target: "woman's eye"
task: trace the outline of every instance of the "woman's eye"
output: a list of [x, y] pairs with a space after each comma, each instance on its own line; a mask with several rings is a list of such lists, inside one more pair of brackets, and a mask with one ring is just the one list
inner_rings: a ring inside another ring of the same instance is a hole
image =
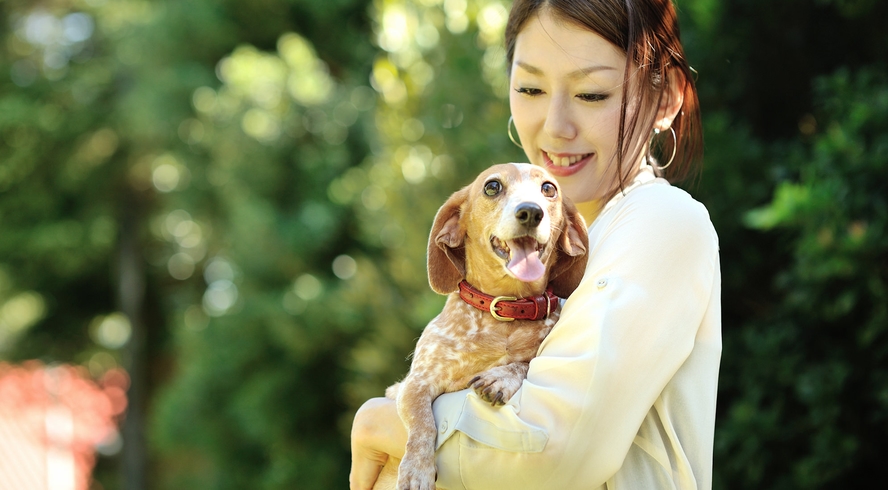
[[502, 185], [498, 180], [493, 180], [486, 183], [484, 187], [484, 191], [487, 196], [494, 196], [498, 194], [502, 191]]
[[520, 94], [530, 96], [534, 96], [539, 95], [543, 93], [541, 89], [520, 87], [515, 89], [516, 92]]
[[580, 94], [576, 96], [578, 98], [584, 101], [589, 102], [596, 102], [606, 100], [609, 96], [608, 94], [594, 93], [583, 93], [585, 94]]
[[553, 183], [549, 182], [544, 182], [541, 187], [541, 191], [544, 196], [548, 198], [554, 198], [557, 194], [557, 188]]

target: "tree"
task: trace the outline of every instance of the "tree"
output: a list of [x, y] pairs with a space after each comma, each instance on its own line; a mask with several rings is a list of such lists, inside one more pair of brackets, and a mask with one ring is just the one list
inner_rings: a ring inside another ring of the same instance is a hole
[[[747, 212], [745, 221], [750, 228], [781, 234], [793, 258], [773, 278], [773, 292], [782, 300], [760, 322], [747, 325], [734, 345], [745, 353], [744, 359], [728, 358], [725, 368], [733, 372], [725, 391], [734, 395], [731, 408], [723, 419], [721, 445], [735, 456], [725, 460], [724, 473], [754, 485], [771, 480], [774, 488], [820, 488], [839, 483], [863, 487], [878, 464], [880, 441], [885, 435], [886, 354], [888, 258], [886, 243], [886, 184], [881, 178], [888, 164], [885, 135], [888, 98], [888, 72], [878, 66], [851, 72], [844, 69], [815, 81], [817, 128], [786, 151], [786, 162], [800, 173], [798, 179], [781, 181], [770, 204]], [[760, 447], [773, 448], [764, 458]]]
[[[133, 376], [122, 460], [127, 488], [147, 488], [148, 456], [140, 441], [148, 423], [141, 414], [151, 409], [159, 435], [151, 463], [163, 468], [151, 487], [176, 486], [185, 478], [223, 482], [266, 479], [269, 486], [286, 485], [297, 466], [303, 483], [337, 477], [348, 455], [333, 422], [343, 402], [325, 396], [339, 374], [328, 367], [352, 313], [341, 309], [302, 329], [291, 315], [322, 281], [331, 281], [330, 262], [352, 246], [349, 214], [326, 199], [327, 181], [362, 160], [368, 148], [360, 120], [373, 103], [364, 81], [372, 49], [366, 41], [365, 3], [319, 4], [270, 0], [261, 5], [238, 2], [61, 2], [5, 2], [5, 71], [12, 74], [0, 89], [0, 130], [9, 142], [2, 169], [2, 253], [5, 358], [87, 363], [98, 374], [121, 363]], [[162, 437], [184, 414], [162, 415], [169, 405], [200, 416], [171, 441]], [[266, 449], [281, 439], [293, 446], [270, 457], [240, 458], [236, 447]], [[307, 443], [282, 427], [313, 429], [315, 449], [301, 462], [292, 458]], [[166, 464], [186, 454], [195, 454], [211, 468], [202, 474]], [[288, 418], [273, 434], [263, 433], [255, 418], [265, 410]], [[216, 395], [190, 404], [189, 379], [201, 386], [212, 386]], [[116, 461], [107, 458], [96, 472], [107, 489], [119, 486], [109, 472]], [[239, 337], [248, 339], [224, 357], [215, 355]], [[290, 33], [299, 28], [316, 37], [319, 55], [305, 37]], [[156, 398], [158, 384], [175, 379], [163, 398]], [[337, 273], [347, 277], [350, 259], [343, 254]], [[212, 445], [227, 434], [232, 436], [226, 451]], [[302, 297], [287, 295], [296, 277]], [[281, 46], [276, 61], [261, 52]], [[216, 423], [232, 430], [203, 434]], [[238, 63], [261, 71], [245, 76]], [[318, 301], [305, 309], [325, 314]], [[188, 348], [208, 344], [209, 355]], [[327, 36], [333, 25], [342, 30], [335, 38]]]
[[[886, 71], [881, 55], [888, 41], [875, 19], [885, 14], [885, 4], [869, 2], [728, 2], [711, 9], [707, 2], [687, 2], [685, 24], [688, 55], [698, 70], [706, 140], [706, 166], [695, 193], [708, 207], [720, 236], [723, 279], [723, 352], [716, 433], [715, 475], [717, 488], [827, 488], [835, 485], [862, 486], [873, 464], [872, 448], [885, 435], [876, 421], [884, 409], [869, 393], [882, 391], [879, 373], [870, 371], [882, 352], [884, 315], [876, 305], [883, 304], [885, 237], [881, 227], [884, 185], [878, 177], [886, 166], [878, 136], [884, 122], [879, 111]], [[867, 245], [839, 245], [863, 233]], [[845, 278], [858, 277], [855, 288], [845, 289]]]

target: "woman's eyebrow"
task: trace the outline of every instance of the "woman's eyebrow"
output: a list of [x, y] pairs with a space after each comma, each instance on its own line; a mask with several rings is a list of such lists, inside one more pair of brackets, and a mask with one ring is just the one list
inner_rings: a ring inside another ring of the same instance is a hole
[[[583, 78], [594, 72], [606, 70], [616, 70], [616, 68], [606, 65], [591, 65], [573, 71], [567, 74], [566, 78], [571, 79]], [[545, 73], [541, 69], [522, 61], [516, 61], [515, 64], [531, 75], [541, 76]]]

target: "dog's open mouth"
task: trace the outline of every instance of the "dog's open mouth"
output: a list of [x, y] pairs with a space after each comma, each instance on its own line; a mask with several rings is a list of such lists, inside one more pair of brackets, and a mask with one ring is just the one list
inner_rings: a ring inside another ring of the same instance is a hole
[[540, 279], [545, 273], [545, 266], [542, 262], [541, 257], [545, 247], [532, 237], [524, 236], [509, 240], [504, 240], [492, 235], [490, 242], [496, 255], [506, 261], [506, 268], [521, 281], [530, 282]]

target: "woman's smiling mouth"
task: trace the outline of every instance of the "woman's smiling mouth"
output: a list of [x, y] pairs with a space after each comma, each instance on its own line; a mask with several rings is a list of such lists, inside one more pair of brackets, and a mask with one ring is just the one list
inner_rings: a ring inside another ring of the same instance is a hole
[[556, 167], [567, 167], [576, 163], [592, 155], [592, 153], [573, 155], [560, 155], [543, 151], [546, 158], [547, 162]]
[[550, 153], [544, 150], [541, 152], [544, 165], [555, 177], [565, 177], [573, 175], [580, 171], [591, 159], [596, 153], [576, 154], [562, 154]]

